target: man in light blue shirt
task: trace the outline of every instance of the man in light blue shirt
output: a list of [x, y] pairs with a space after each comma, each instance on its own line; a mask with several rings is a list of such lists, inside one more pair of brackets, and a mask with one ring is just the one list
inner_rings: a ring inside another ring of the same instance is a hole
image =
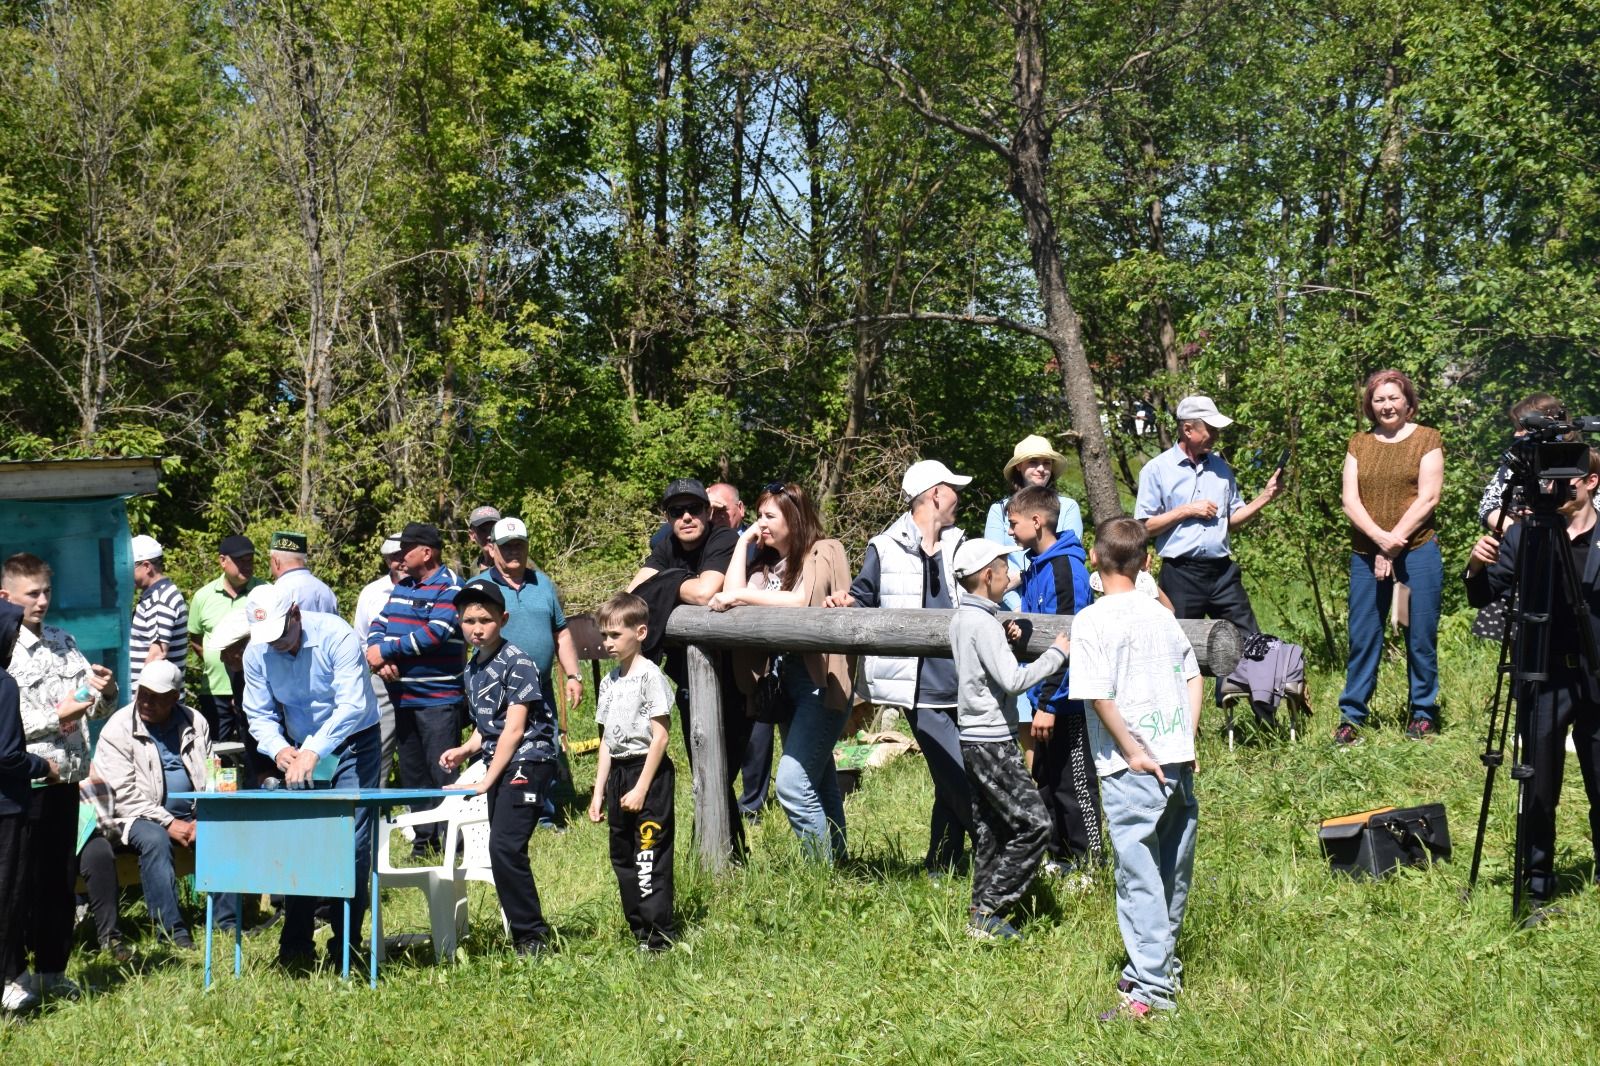
[[308, 569], [308, 537], [304, 533], [281, 531], [273, 533], [270, 543], [269, 562], [274, 581], [305, 613], [319, 613], [338, 614], [337, 595]]
[[1251, 521], [1281, 490], [1281, 472], [1275, 471], [1260, 495], [1247, 505], [1241, 497], [1233, 471], [1213, 450], [1220, 430], [1232, 424], [1207, 396], [1188, 396], [1178, 404], [1178, 439], [1173, 447], [1147, 462], [1140, 472], [1135, 517], [1144, 521], [1162, 561], [1158, 585], [1171, 601], [1177, 618], [1225, 618], [1250, 634], [1259, 630], [1237, 564], [1231, 559], [1229, 533]]
[[[335, 615], [301, 610], [298, 604], [279, 586], [260, 586], [249, 594], [244, 608], [250, 627], [250, 642], [243, 659], [245, 686], [243, 708], [260, 751], [282, 770], [289, 788], [307, 787], [318, 762], [325, 757], [338, 760], [331, 783], [335, 789], [378, 788], [380, 781], [378, 709], [370, 685], [363, 651], [351, 626]], [[294, 966], [312, 961], [314, 916], [319, 900], [306, 897], [288, 897], [279, 947], [279, 963]], [[371, 808], [357, 808], [355, 827], [356, 896], [351, 900], [351, 930], [360, 930], [365, 912], [373, 817]], [[343, 932], [337, 925], [327, 950], [331, 960], [340, 957]]]

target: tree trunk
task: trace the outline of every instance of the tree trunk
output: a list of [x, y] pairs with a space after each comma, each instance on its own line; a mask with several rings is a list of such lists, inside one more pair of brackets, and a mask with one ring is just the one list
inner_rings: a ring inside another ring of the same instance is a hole
[[692, 769], [695, 816], [694, 837], [700, 862], [709, 872], [719, 873], [728, 867], [731, 819], [735, 815], [727, 809], [728, 781], [722, 724], [724, 709], [721, 704], [721, 688], [713, 660], [714, 653], [695, 644], [687, 649], [691, 712], [688, 742], [693, 755]]
[[1022, 212], [1045, 319], [1045, 327], [1062, 380], [1064, 397], [1076, 436], [1091, 517], [1096, 522], [1123, 514], [1100, 416], [1093, 377], [1083, 344], [1081, 323], [1069, 294], [1056, 226], [1049, 199], [1050, 131], [1044, 115], [1046, 86], [1045, 55], [1041, 14], [1034, 0], [1024, 0], [1013, 11], [1015, 37], [1014, 96], [1019, 121], [1012, 142], [1008, 185]]

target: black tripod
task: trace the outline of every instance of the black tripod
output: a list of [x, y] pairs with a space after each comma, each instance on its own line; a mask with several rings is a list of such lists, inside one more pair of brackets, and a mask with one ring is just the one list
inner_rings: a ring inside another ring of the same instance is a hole
[[[1534, 768], [1523, 756], [1533, 737], [1534, 715], [1539, 695], [1552, 676], [1550, 659], [1553, 624], [1566, 621], [1568, 611], [1578, 630], [1582, 668], [1590, 673], [1599, 664], [1592, 623], [1582, 592], [1582, 576], [1577, 570], [1560, 505], [1569, 497], [1569, 478], [1587, 475], [1587, 463], [1580, 469], [1544, 470], [1543, 491], [1540, 478], [1532, 477], [1521, 496], [1532, 503], [1523, 523], [1514, 563], [1515, 584], [1512, 588], [1501, 645], [1496, 689], [1481, 759], [1486, 772], [1469, 881], [1469, 893], [1477, 881], [1497, 768], [1503, 763], [1507, 733], [1515, 706], [1510, 777], [1519, 784], [1513, 863], [1513, 917], [1522, 915], [1527, 857], [1529, 791], [1533, 784]], [[1504, 701], [1506, 677], [1511, 678], [1511, 702]]]

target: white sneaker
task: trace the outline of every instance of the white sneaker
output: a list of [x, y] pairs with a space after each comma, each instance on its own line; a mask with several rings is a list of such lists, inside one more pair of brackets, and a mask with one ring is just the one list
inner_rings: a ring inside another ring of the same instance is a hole
[[28, 988], [16, 981], [5, 983], [3, 991], [0, 995], [0, 1008], [7, 1012], [16, 1013], [28, 1010], [38, 1005], [39, 997]]
[[81, 988], [63, 973], [37, 973], [28, 975], [29, 981], [27, 988], [39, 997], [57, 997], [76, 1001], [81, 997]]

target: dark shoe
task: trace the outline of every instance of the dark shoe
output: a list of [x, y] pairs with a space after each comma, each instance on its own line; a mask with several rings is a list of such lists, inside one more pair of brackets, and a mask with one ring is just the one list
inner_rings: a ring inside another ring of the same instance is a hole
[[305, 976], [314, 972], [318, 966], [315, 954], [311, 952], [288, 952], [280, 951], [277, 958], [277, 965], [288, 974], [295, 976]]
[[991, 913], [973, 912], [967, 931], [970, 937], [980, 940], [1016, 941], [1022, 939], [1022, 934], [1007, 921]]
[[1408, 739], [1432, 741], [1437, 735], [1437, 729], [1434, 722], [1430, 719], [1418, 716], [1411, 719], [1406, 729], [1405, 734]]
[[134, 957], [134, 951], [126, 942], [120, 939], [114, 939], [102, 945], [101, 950], [110, 956], [117, 964], [126, 964], [132, 961]]
[[1336, 727], [1333, 734], [1333, 741], [1336, 745], [1345, 746], [1352, 745], [1359, 742], [1360, 738], [1354, 725], [1346, 721], [1340, 723]]
[[517, 956], [523, 958], [538, 958], [555, 952], [549, 941], [539, 940], [527, 940], [514, 944], [514, 951]]
[[1562, 917], [1566, 914], [1565, 910], [1546, 901], [1533, 901], [1530, 911], [1520, 924], [1522, 929], [1527, 930], [1533, 929], [1556, 918]]
[[563, 835], [567, 832], [567, 828], [563, 825], [551, 819], [540, 819], [536, 826], [536, 830], [556, 835]]
[[169, 935], [169, 942], [174, 948], [184, 951], [192, 951], [196, 949], [196, 945], [188, 930], [180, 928]]

